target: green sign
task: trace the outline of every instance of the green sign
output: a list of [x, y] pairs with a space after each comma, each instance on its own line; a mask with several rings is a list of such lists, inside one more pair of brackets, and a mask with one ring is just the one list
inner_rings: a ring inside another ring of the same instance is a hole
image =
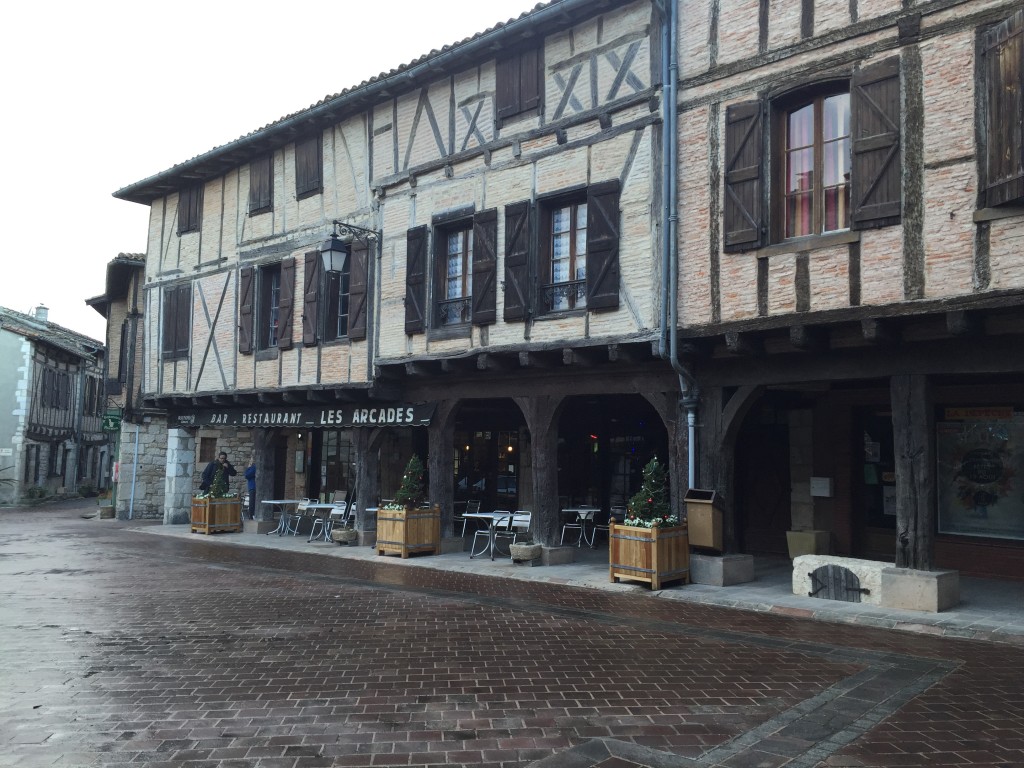
[[106, 414], [102, 420], [102, 431], [115, 432], [120, 430], [122, 418], [120, 414]]

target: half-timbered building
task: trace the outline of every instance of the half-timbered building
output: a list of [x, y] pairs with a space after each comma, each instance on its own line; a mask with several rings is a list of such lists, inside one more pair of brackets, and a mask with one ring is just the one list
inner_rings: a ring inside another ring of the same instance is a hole
[[101, 429], [101, 415], [104, 403], [102, 380], [104, 347], [102, 343], [49, 321], [47, 308], [39, 305], [31, 315], [0, 307], [0, 354], [6, 362], [0, 380], [0, 499], [8, 502], [101, 489], [106, 485], [109, 471], [109, 450], [107, 437]]

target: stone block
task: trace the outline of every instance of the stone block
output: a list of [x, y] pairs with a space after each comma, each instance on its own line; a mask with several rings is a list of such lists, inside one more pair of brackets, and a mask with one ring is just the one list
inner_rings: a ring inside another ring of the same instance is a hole
[[510, 555], [514, 564], [521, 565], [529, 565], [533, 566], [542, 564], [541, 560], [543, 547], [539, 544], [515, 543], [510, 545]]
[[806, 555], [827, 555], [830, 550], [830, 531], [824, 530], [808, 530], [804, 531], [787, 531], [787, 540], [790, 559]]
[[574, 562], [574, 547], [552, 547], [542, 546], [541, 561], [543, 565], [547, 566], [567, 564]]
[[447, 538], [442, 538], [440, 545], [440, 554], [446, 554], [457, 553], [465, 551], [466, 540], [461, 537], [449, 537]]
[[357, 545], [360, 546], [372, 547], [376, 545], [377, 535], [376, 530], [366, 530], [362, 531], [357, 531], [358, 538], [357, 539]]
[[881, 603], [882, 607], [930, 612], [939, 612], [956, 606], [959, 602], [959, 572], [954, 570], [930, 571], [891, 567], [885, 567], [881, 574]]
[[273, 521], [243, 519], [243, 533], [250, 534], [265, 534], [277, 529], [277, 524]]
[[690, 582], [696, 584], [704, 584], [716, 586], [727, 586], [754, 581], [754, 563], [753, 556], [742, 554], [733, 554], [717, 556], [695, 553], [690, 554]]

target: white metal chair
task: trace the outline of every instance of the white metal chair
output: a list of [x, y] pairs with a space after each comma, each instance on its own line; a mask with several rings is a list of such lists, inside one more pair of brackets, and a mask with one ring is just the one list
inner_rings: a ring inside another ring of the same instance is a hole
[[601, 512], [596, 514], [594, 520], [594, 524], [591, 530], [589, 542], [591, 549], [596, 548], [596, 537], [599, 530], [608, 533], [610, 529], [609, 522], [610, 518], [614, 517], [619, 524], [625, 519], [626, 507], [613, 506], [608, 516], [604, 516]]
[[462, 526], [460, 536], [464, 537], [466, 534], [467, 523], [472, 519], [474, 523], [478, 522], [473, 518], [467, 518], [463, 515], [467, 513], [478, 513], [480, 510], [480, 500], [469, 500], [465, 502], [465, 510], [460, 514], [457, 510], [454, 515], [454, 526], [458, 526], [461, 521]]
[[296, 536], [302, 520], [309, 516], [307, 509], [308, 505], [316, 503], [314, 499], [306, 498], [302, 498], [296, 506], [295, 511], [292, 516], [293, 517], [291, 531], [292, 535]]
[[335, 504], [333, 509], [321, 509], [314, 515], [309, 538], [310, 542], [316, 537], [318, 526], [324, 539], [329, 540], [331, 531], [336, 524], [347, 516], [347, 504], [343, 501]]

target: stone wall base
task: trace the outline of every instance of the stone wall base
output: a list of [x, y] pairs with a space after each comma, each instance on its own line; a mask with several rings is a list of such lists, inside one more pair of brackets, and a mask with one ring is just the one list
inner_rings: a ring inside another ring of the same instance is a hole
[[727, 586], [754, 581], [754, 556], [742, 554], [733, 554], [717, 556], [695, 553], [690, 554], [690, 581], [694, 584], [705, 584], [715, 586]]

